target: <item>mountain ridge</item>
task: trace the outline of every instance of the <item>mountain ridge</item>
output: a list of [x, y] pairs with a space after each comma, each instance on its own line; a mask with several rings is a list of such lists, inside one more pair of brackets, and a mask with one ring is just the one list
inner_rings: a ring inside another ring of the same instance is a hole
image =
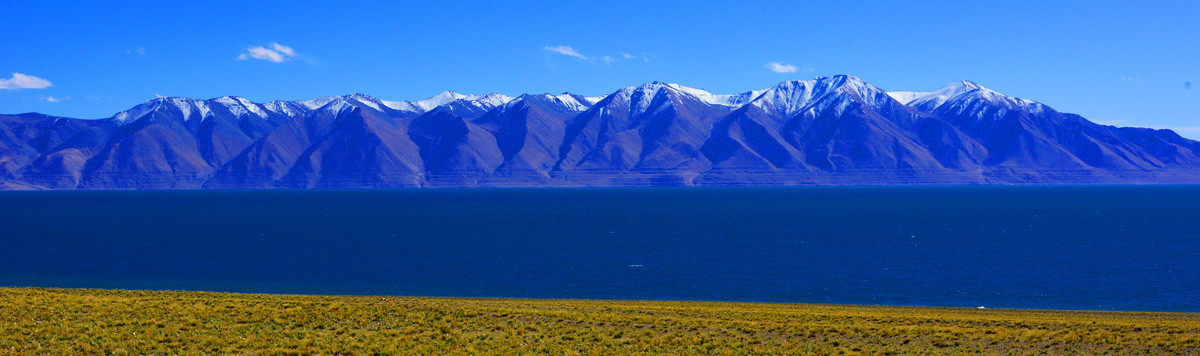
[[161, 96], [104, 119], [84, 120], [31, 113], [0, 116], [0, 189], [68, 189], [321, 188], [522, 186], [855, 185], [924, 184], [1115, 184], [1200, 183], [1200, 143], [1166, 130], [1101, 125], [1031, 100], [1007, 96], [970, 81], [955, 82], [931, 92], [885, 91], [856, 77], [842, 75], [782, 82], [774, 87], [735, 94], [715, 94], [677, 84], [657, 82], [622, 88], [599, 98], [573, 94], [473, 95], [445, 92], [420, 101], [385, 101], [361, 93], [297, 101], [254, 102], [234, 95], [203, 100]]

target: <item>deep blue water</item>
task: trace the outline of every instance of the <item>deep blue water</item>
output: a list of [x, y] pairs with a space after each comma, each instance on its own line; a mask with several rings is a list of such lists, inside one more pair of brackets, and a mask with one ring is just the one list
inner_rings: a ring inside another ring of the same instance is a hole
[[117, 191], [0, 192], [0, 286], [168, 289], [271, 293], [743, 301], [1070, 309], [1200, 311], [1200, 186], [963, 186], [937, 187], [663, 188], [543, 189]]

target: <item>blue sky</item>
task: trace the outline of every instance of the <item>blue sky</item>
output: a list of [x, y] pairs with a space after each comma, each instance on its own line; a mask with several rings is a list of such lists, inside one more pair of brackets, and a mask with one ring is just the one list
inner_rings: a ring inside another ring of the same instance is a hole
[[209, 1], [180, 3], [7, 1], [0, 4], [0, 54], [0, 113], [36, 112], [82, 118], [103, 118], [159, 95], [203, 98], [237, 95], [257, 101], [306, 99], [360, 92], [388, 100], [419, 100], [445, 90], [474, 94], [573, 93], [602, 96], [622, 87], [656, 81], [675, 82], [720, 94], [767, 88], [786, 80], [850, 73], [886, 90], [931, 91], [956, 80], [971, 80], [1008, 95], [1030, 99], [1107, 124], [1172, 128], [1189, 137], [1200, 139], [1200, 2], [1125, 3], [1121, 2], [883, 2], [861, 3], [805, 2], [673, 2], [644, 0], [595, 2], [581, 5], [558, 1], [485, 2], [371, 3]]

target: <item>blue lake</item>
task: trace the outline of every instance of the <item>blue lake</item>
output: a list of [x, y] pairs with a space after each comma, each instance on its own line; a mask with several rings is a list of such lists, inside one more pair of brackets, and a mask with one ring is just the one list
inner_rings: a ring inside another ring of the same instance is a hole
[[1200, 311], [1200, 186], [958, 186], [946, 187], [653, 188], [525, 189], [94, 191], [0, 192], [0, 286], [166, 289], [272, 293], [734, 301], [1116, 310]]

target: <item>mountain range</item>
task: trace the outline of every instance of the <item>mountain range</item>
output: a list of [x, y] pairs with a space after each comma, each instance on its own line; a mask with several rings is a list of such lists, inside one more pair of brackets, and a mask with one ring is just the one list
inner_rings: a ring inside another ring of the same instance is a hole
[[36, 114], [0, 115], [0, 189], [121, 189], [555, 186], [874, 185], [905, 184], [1113, 184], [1200, 183], [1200, 142], [1186, 139], [1169, 130], [1106, 126], [1031, 100], [1009, 97], [968, 81], [953, 83], [934, 92], [888, 92], [852, 76], [841, 75], [804, 81], [787, 81], [769, 89], [719, 96], [703, 90], [659, 82], [620, 89], [602, 98], [570, 94], [468, 95], [446, 92], [421, 101], [387, 101], [360, 94], [301, 101], [252, 102], [235, 96], [203, 100], [173, 97], [157, 98], [105, 119], [89, 120]]

